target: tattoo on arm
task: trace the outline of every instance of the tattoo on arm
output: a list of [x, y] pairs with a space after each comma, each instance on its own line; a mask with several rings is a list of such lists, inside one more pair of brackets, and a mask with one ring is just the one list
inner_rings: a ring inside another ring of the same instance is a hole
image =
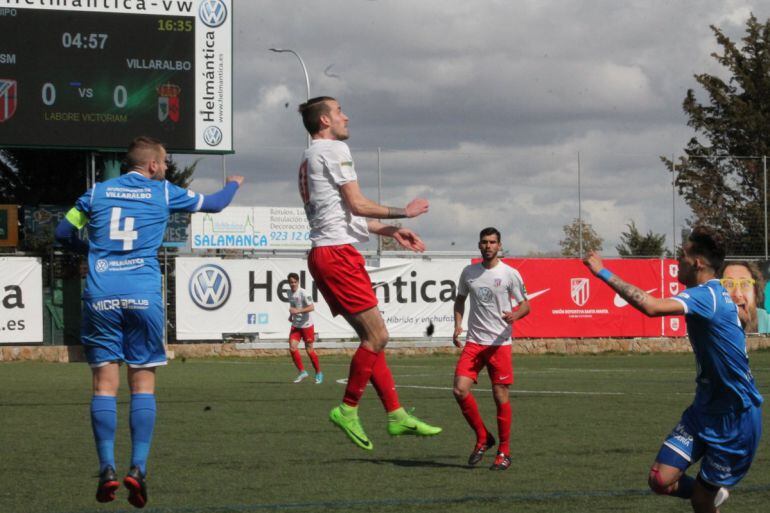
[[387, 215], [383, 218], [388, 219], [395, 219], [406, 218], [407, 216], [405, 208], [390, 207], [386, 207], [387, 209]]
[[643, 310], [645, 305], [650, 297], [648, 293], [637, 287], [624, 281], [616, 275], [613, 275], [609, 281], [609, 285], [625, 300], [631, 305], [639, 310]]

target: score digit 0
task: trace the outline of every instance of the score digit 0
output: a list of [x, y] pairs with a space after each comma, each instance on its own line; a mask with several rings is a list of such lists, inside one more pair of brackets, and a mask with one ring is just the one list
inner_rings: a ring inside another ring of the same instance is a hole
[[[56, 89], [53, 83], [47, 82], [43, 85], [41, 92], [42, 101], [47, 106], [54, 106], [56, 99]], [[127, 105], [128, 99], [128, 95], [126, 87], [123, 85], [117, 85], [113, 91], [113, 99], [114, 105], [118, 108], [123, 108]]]

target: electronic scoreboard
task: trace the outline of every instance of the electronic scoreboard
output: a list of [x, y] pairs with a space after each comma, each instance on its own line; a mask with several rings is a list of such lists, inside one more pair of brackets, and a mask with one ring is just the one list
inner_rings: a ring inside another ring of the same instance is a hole
[[233, 151], [232, 120], [232, 0], [0, 0], [0, 147], [54, 147], [122, 151], [135, 136], [148, 135], [164, 142], [171, 153], [229, 153]]

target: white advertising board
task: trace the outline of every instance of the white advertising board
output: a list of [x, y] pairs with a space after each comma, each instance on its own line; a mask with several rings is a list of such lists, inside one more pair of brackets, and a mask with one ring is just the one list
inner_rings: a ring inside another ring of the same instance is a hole
[[[316, 305], [313, 315], [316, 331], [321, 338], [355, 338], [355, 333], [342, 317], [333, 317], [308, 271], [305, 259], [274, 259], [226, 260], [215, 258], [176, 258], [176, 337], [181, 340], [200, 340], [221, 339], [224, 333], [258, 333], [261, 339], [287, 339], [289, 330], [288, 297], [290, 289], [286, 277], [291, 271], [299, 274], [301, 287], [312, 294]], [[453, 303], [456, 296], [456, 283], [464, 266], [469, 264], [470, 260], [427, 260], [411, 258], [381, 259], [379, 267], [367, 267], [379, 300], [379, 306], [392, 337], [424, 337], [430, 323], [434, 326], [434, 336], [451, 337], [453, 332]]]
[[38, 259], [27, 257], [5, 257], [0, 259], [0, 343], [27, 343], [43, 341], [43, 303], [42, 266]]
[[310, 250], [310, 228], [303, 208], [289, 207], [229, 207], [219, 213], [196, 213], [191, 216], [191, 248], [196, 249], [240, 249], [245, 250], [258, 249], [262, 250], [285, 249]]

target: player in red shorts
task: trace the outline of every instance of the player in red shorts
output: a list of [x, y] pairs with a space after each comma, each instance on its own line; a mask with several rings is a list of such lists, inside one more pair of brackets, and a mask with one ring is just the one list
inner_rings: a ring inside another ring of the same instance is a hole
[[342, 404], [330, 411], [330, 420], [344, 432], [354, 444], [365, 450], [373, 450], [373, 445], [362, 428], [358, 415], [358, 404], [368, 382], [372, 383], [388, 415], [388, 433], [394, 436], [406, 434], [429, 436], [439, 434], [442, 429], [430, 425], [407, 413], [400, 404], [391, 372], [387, 365], [384, 351], [389, 335], [380, 311], [363, 258], [352, 244], [366, 242], [370, 233], [394, 238], [403, 248], [423, 252], [426, 246], [416, 233], [406, 228], [384, 224], [374, 219], [391, 219], [416, 217], [428, 211], [428, 200], [416, 198], [404, 208], [382, 206], [365, 197], [359, 187], [352, 157], [345, 141], [349, 136], [347, 118], [336, 99], [329, 97], [317, 97], [309, 100], [299, 108], [305, 126], [313, 141], [304, 153], [299, 172], [299, 188], [311, 231], [312, 248], [308, 258], [309, 270], [334, 315], [342, 315], [355, 330], [361, 342], [351, 362], [347, 384]]
[[[480, 232], [479, 248], [482, 258], [481, 262], [467, 266], [461, 274], [454, 309], [455, 324], [454, 343], [457, 347], [463, 347], [460, 338], [466, 298], [471, 297], [466, 342], [456, 366], [453, 392], [464, 416], [476, 435], [476, 444], [468, 460], [470, 466], [478, 464], [486, 451], [495, 445], [496, 441], [485, 425], [480, 415], [476, 401], [471, 391], [472, 385], [477, 382], [479, 372], [483, 367], [487, 368], [493, 387], [493, 394], [497, 409], [499, 445], [495, 460], [490, 469], [495, 470], [505, 470], [511, 465], [510, 448], [510, 432], [512, 416], [508, 390], [513, 381], [513, 369], [511, 351], [512, 324], [527, 315], [530, 310], [523, 281], [518, 271], [499, 260], [498, 253], [501, 248], [500, 231], [490, 226]], [[511, 297], [519, 305], [514, 312]]]
[[290, 355], [300, 374], [295, 378], [294, 383], [299, 383], [309, 376], [304, 367], [298, 348], [300, 340], [304, 341], [306, 352], [312, 363], [315, 373], [315, 384], [323, 383], [324, 376], [321, 370], [317, 354], [314, 350], [315, 331], [311, 313], [314, 309], [312, 296], [299, 287], [299, 275], [291, 272], [287, 277], [291, 292], [289, 299], [290, 306], [289, 313], [289, 320], [292, 324], [289, 337]]

